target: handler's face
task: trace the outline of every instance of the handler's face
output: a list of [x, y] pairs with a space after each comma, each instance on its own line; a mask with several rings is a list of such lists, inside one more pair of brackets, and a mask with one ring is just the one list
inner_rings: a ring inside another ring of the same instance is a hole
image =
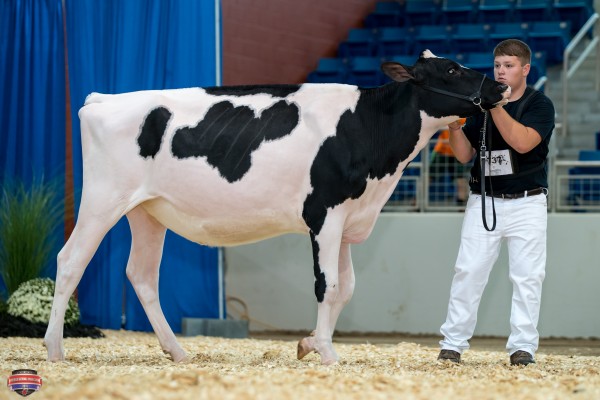
[[526, 85], [526, 78], [530, 69], [530, 64], [522, 65], [518, 57], [514, 56], [497, 56], [494, 60], [494, 77], [496, 81], [507, 84], [513, 88], [517, 88]]

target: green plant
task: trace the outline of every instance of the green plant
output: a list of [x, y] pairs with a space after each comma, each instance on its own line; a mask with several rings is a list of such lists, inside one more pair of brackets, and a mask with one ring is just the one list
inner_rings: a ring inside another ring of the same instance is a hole
[[[48, 278], [36, 278], [23, 283], [12, 293], [7, 302], [8, 308], [8, 314], [17, 317], [21, 317], [26, 319], [31, 322], [48, 324], [50, 317], [55, 286], [54, 281]], [[65, 315], [65, 325], [72, 325], [79, 322], [80, 312], [76, 301], [71, 296]]]
[[52, 234], [63, 215], [62, 203], [57, 199], [57, 185], [37, 178], [31, 185], [27, 186], [22, 182], [16, 182], [5, 184], [1, 194], [0, 205], [0, 272], [9, 296], [24, 282], [39, 277], [42, 270], [48, 262], [53, 251], [55, 242]]

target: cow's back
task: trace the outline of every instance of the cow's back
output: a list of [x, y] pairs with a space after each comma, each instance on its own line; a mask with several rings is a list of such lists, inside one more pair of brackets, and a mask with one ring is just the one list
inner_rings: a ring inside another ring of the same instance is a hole
[[84, 161], [84, 191], [112, 190], [112, 200], [127, 203], [127, 211], [140, 204], [165, 226], [191, 240], [209, 245], [232, 245], [254, 241], [288, 232], [306, 232], [307, 228], [302, 218], [303, 201], [311, 191], [310, 169], [319, 148], [326, 138], [335, 134], [339, 115], [356, 105], [359, 92], [355, 87], [344, 85], [308, 85], [280, 87], [275, 91], [271, 87], [246, 89], [226, 88], [203, 89], [199, 88], [137, 92], [114, 95], [90, 94], [80, 112]]

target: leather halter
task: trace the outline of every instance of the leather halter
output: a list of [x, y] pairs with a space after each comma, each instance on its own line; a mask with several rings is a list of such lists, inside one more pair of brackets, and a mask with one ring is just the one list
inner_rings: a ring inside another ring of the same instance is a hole
[[426, 85], [421, 85], [419, 86], [427, 90], [453, 97], [468, 101], [472, 103], [480, 108], [482, 112], [486, 112], [481, 105], [482, 100], [481, 97], [481, 90], [486, 77], [484, 74], [478, 90], [474, 93], [468, 96], [451, 92], [441, 89], [436, 88]]

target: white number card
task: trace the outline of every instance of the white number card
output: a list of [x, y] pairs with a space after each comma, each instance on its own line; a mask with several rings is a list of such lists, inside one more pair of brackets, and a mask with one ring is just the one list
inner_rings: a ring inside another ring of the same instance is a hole
[[507, 149], [503, 150], [494, 150], [487, 153], [491, 161], [486, 165], [485, 176], [494, 176], [509, 175], [514, 173], [510, 151]]

